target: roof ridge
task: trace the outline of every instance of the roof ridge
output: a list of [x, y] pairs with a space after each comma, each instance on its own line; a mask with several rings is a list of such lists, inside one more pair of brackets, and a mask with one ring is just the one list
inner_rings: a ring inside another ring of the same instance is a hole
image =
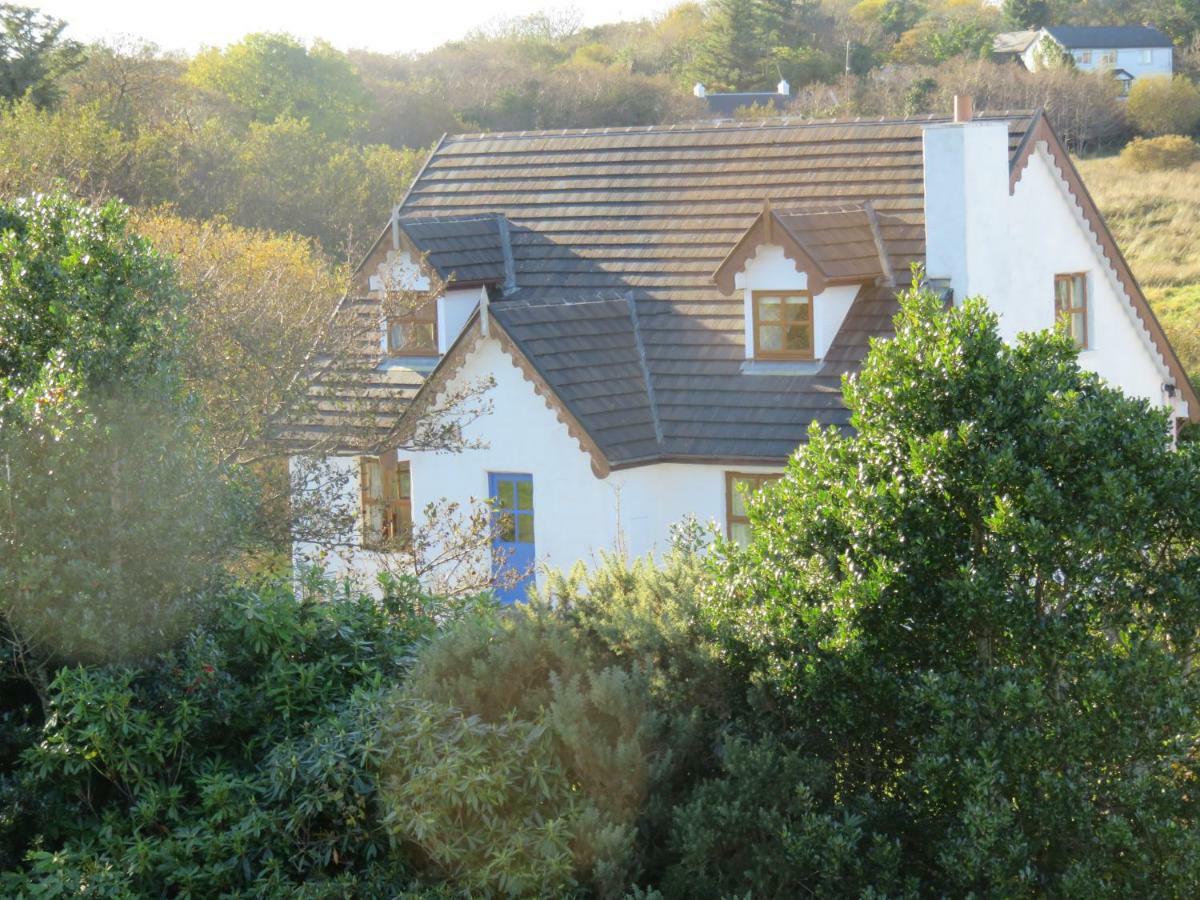
[[[949, 114], [923, 114], [914, 116], [870, 118], [850, 117], [811, 118], [783, 116], [747, 121], [726, 119], [642, 126], [606, 127], [495, 132], [477, 132], [446, 135], [444, 143], [492, 140], [515, 140], [535, 138], [550, 138], [650, 134], [669, 134], [689, 127], [692, 132], [744, 130], [758, 130], [834, 126], [920, 124], [952, 120]], [[1021, 110], [984, 110], [975, 112], [975, 120], [994, 119], [1032, 118], [1037, 109]]]

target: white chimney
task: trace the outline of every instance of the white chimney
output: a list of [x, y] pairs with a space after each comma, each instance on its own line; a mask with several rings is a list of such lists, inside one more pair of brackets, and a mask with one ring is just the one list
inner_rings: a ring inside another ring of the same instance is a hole
[[957, 302], [968, 296], [984, 295], [996, 310], [1008, 299], [1009, 265], [1006, 257], [1009, 207], [1009, 152], [1007, 123], [1001, 120], [983, 121], [973, 119], [970, 98], [955, 98], [955, 121], [925, 126], [923, 133], [926, 247], [926, 272], [929, 278], [949, 278]]
[[706, 98], [706, 90], [704, 85], [700, 83], [695, 83], [693, 90], [693, 95], [698, 98]]
[[785, 79], [781, 79], [777, 85], [777, 92], [779, 95], [788, 96], [790, 95], [790, 85]]

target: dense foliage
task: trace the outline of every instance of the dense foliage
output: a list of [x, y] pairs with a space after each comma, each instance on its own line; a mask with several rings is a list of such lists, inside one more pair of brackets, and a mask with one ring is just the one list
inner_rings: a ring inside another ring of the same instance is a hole
[[[1067, 339], [1034, 334], [1006, 347], [980, 300], [945, 313], [935, 295], [915, 293], [905, 299], [895, 340], [875, 347], [860, 377], [846, 385], [855, 436], [814, 429], [783, 481], [755, 506], [753, 545], [721, 563], [710, 609], [727, 661], [761, 692], [762, 717], [748, 723], [748, 746], [730, 757], [729, 785], [707, 789], [731, 812], [694, 817], [680, 838], [713, 842], [732, 815], [774, 824], [776, 847], [765, 865], [759, 840], [745, 850], [764, 879], [750, 886], [768, 893], [783, 883], [819, 886], [834, 847], [850, 846], [847, 875], [888, 892], [1102, 895], [1191, 894], [1200, 886], [1195, 830], [1196, 683], [1190, 672], [1200, 618], [1198, 461], [1194, 449], [1170, 449], [1164, 417], [1079, 370]], [[693, 876], [730, 886], [743, 877], [742, 854], [707, 855]], [[770, 792], [756, 772], [765, 758], [796, 774], [788, 790]]]
[[1191, 663], [1200, 631], [1200, 464], [1195, 443], [1171, 449], [1163, 416], [1080, 371], [1066, 336], [1030, 335], [1007, 347], [981, 300], [947, 311], [937, 296], [915, 289], [903, 299], [896, 339], [876, 345], [862, 373], [845, 385], [856, 432], [814, 429], [782, 480], [751, 502], [752, 542], [699, 554], [711, 536], [689, 525], [661, 563], [606, 558], [597, 568], [547, 577], [542, 599], [500, 614], [487, 600], [437, 601], [396, 580], [374, 599], [309, 578], [299, 592], [271, 582], [219, 591], [184, 636], [121, 660], [54, 666], [41, 686], [11, 657], [4, 659], [0, 737], [0, 887], [13, 894], [344, 896], [428, 894], [622, 896], [966, 895], [1186, 896], [1200, 888], [1194, 785], [1198, 696]]
[[[402, 591], [382, 603], [311, 580], [301, 599], [277, 584], [231, 590], [220, 597], [215, 616], [170, 649], [133, 664], [61, 668], [51, 685], [42, 710], [32, 703], [14, 712], [7, 698], [6, 738], [0, 771], [0, 867], [13, 870], [0, 877], [0, 888], [7, 896], [83, 894], [98, 897], [223, 895], [332, 897], [399, 894], [416, 876], [389, 818], [396, 813], [380, 789], [379, 768], [402, 747], [424, 733], [415, 719], [394, 736], [384, 698], [406, 669], [414, 645], [437, 628], [431, 611], [421, 612], [418, 595]], [[25, 720], [24, 748], [13, 738]]]

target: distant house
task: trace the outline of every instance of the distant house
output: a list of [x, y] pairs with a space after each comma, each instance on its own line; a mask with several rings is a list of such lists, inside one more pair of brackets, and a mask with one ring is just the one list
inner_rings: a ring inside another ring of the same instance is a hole
[[1169, 37], [1157, 29], [1147, 26], [1117, 26], [1091, 27], [1049, 26], [1041, 29], [1002, 33], [995, 38], [993, 52], [999, 56], [1019, 59], [1030, 71], [1045, 67], [1046, 41], [1051, 42], [1072, 55], [1079, 71], [1109, 70], [1122, 83], [1126, 92], [1134, 80], [1146, 76], [1173, 75], [1173, 45]]
[[715, 118], [722, 119], [735, 118], [739, 110], [755, 107], [766, 107], [775, 112], [783, 112], [790, 99], [790, 86], [786, 80], [780, 80], [774, 92], [708, 92], [703, 84], [697, 83], [693, 89], [693, 95], [706, 101], [709, 110]]
[[[719, 122], [672, 126], [461, 135], [443, 138], [358, 270], [343, 311], [378, 323], [361, 364], [370, 377], [355, 389], [378, 408], [378, 430], [357, 439], [344, 425], [337, 385], [314, 384], [314, 408], [293, 429], [334, 438], [333, 460], [348, 476], [347, 497], [361, 496], [361, 529], [324, 563], [332, 574], [371, 573], [384, 523], [421, 529], [427, 503], [488, 498], [503, 518], [490, 559], [498, 575], [543, 563], [564, 568], [618, 547], [635, 556], [665, 549], [671, 525], [690, 515], [716, 524], [734, 541], [749, 533], [743, 495], [779, 475], [812, 423], [850, 429], [841, 378], [860, 369], [872, 338], [887, 338], [912, 264], [921, 264], [948, 303], [986, 296], [1005, 340], [1064, 321], [1080, 349], [1079, 364], [1180, 421], [1200, 415], [1200, 401], [1065, 149], [1043, 113], [973, 115], [963, 102], [954, 116], [883, 120]], [[484, 377], [493, 379], [491, 412], [463, 429], [472, 446], [458, 453], [405, 450], [396, 436], [417, 428], [440, 398]], [[449, 285], [424, 307], [389, 318], [380, 304], [386, 283], [418, 283], [434, 274]], [[297, 562], [318, 556], [316, 547], [296, 545]]]

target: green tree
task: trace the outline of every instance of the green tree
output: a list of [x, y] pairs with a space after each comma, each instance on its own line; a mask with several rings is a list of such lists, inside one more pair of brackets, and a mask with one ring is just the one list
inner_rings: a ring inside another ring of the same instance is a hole
[[[769, 896], [783, 884], [821, 890], [828, 866], [847, 865], [847, 882], [879, 893], [1187, 896], [1199, 890], [1194, 710], [1200, 698], [1191, 670], [1200, 622], [1200, 458], [1194, 447], [1170, 448], [1165, 414], [1079, 369], [1071, 343], [1062, 335], [1028, 334], [1007, 345], [981, 299], [947, 310], [936, 295], [915, 289], [903, 298], [894, 340], [875, 344], [861, 374], [844, 384], [855, 433], [814, 427], [780, 483], [752, 507], [753, 540], [747, 551], [728, 550], [714, 589], [711, 612], [728, 661], [752, 686], [753, 715], [742, 726], [752, 749], [728, 756], [726, 779], [704, 790], [678, 818], [679, 880], [722, 892], [753, 857], [762, 880], [736, 887]], [[755, 781], [762, 760], [774, 760], [793, 780], [767, 787]], [[739, 837], [707, 857], [698, 852], [720, 832]]]
[[281, 119], [307, 119], [316, 132], [334, 138], [344, 138], [358, 130], [366, 120], [368, 96], [356, 72], [344, 55], [329, 45], [318, 41], [309, 49], [287, 34], [250, 34], [240, 42], [221, 49], [209, 49], [196, 56], [188, 67], [187, 78], [196, 85], [223, 95], [244, 110], [254, 122], [269, 124]]
[[697, 48], [693, 69], [695, 79], [710, 89], [751, 90], [774, 84], [773, 71], [768, 71], [768, 62], [771, 45], [771, 28], [775, 20], [758, 0], [715, 0], [708, 13], [703, 35]]
[[1137, 79], [1130, 90], [1127, 105], [1128, 116], [1140, 133], [1152, 136], [1171, 134], [1187, 135], [1195, 131], [1200, 124], [1200, 89], [1184, 76], [1169, 77], [1157, 76]]
[[183, 349], [182, 298], [171, 267], [127, 227], [126, 210], [113, 203], [94, 209], [54, 195], [0, 206], [0, 462], [0, 628], [7, 636], [5, 647], [23, 667], [44, 673], [58, 661], [129, 658], [167, 644], [192, 623], [207, 584], [219, 576], [220, 564], [237, 531], [222, 474], [206, 459], [196, 417], [179, 383], [178, 362]]
[[1034, 29], [1042, 27], [1050, 23], [1050, 10], [1048, 0], [1004, 0], [1002, 8], [1007, 22], [1012, 26], [1019, 29]]
[[83, 62], [82, 47], [76, 42], [61, 38], [67, 23], [52, 17], [40, 14], [36, 9], [0, 2], [0, 99], [15, 100], [27, 96], [40, 107], [52, 105], [60, 97], [59, 77]]

